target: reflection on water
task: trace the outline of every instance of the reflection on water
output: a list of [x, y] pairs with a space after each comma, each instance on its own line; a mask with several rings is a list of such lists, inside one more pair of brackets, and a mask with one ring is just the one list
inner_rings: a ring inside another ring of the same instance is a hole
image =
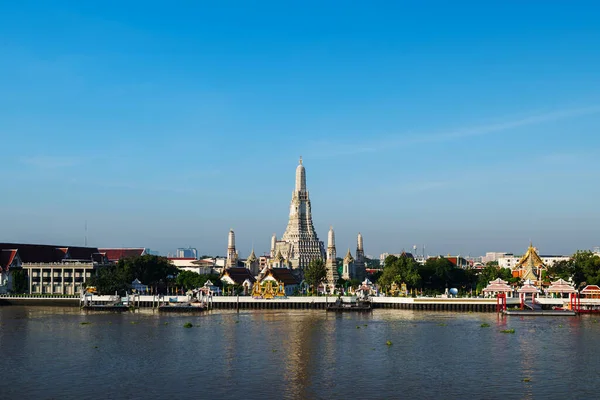
[[[597, 344], [600, 337], [600, 324], [592, 317], [500, 317], [495, 314], [471, 313], [433, 313], [402, 310], [376, 310], [371, 314], [334, 314], [316, 310], [302, 311], [265, 310], [261, 311], [214, 311], [198, 316], [158, 315], [150, 310], [121, 314], [88, 314], [72, 308], [10, 306], [0, 308], [0, 367], [11, 383], [0, 387], [0, 398], [156, 398], [175, 397], [327, 399], [364, 397], [377, 399], [420, 397], [507, 399], [514, 398], [557, 398], [595, 397], [600, 376], [600, 356]], [[183, 328], [185, 322], [193, 322], [194, 328]], [[505, 329], [516, 329], [514, 334], [499, 332]]]

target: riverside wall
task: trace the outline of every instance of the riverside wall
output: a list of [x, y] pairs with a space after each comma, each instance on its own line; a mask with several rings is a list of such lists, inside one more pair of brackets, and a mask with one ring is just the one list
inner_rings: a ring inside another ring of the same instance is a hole
[[[371, 301], [374, 309], [393, 309], [434, 311], [483, 312], [493, 312], [497, 311], [495, 298], [444, 298], [422, 297], [413, 298], [397, 297], [372, 297]], [[215, 296], [205, 300], [211, 309], [234, 309], [238, 310], [267, 309], [297, 309], [301, 310], [318, 309], [326, 309], [327, 305], [336, 301], [337, 296], [299, 296], [277, 299], [256, 299], [249, 296]], [[12, 296], [2, 295], [0, 299], [0, 306], [13, 305], [42, 306], [79, 306], [83, 304], [83, 299], [75, 297], [37, 296]], [[121, 298], [121, 301], [128, 301], [129, 305], [144, 308], [154, 308], [166, 302], [186, 303], [192, 299], [187, 296], [168, 296], [130, 295], [129, 298]], [[563, 306], [568, 299], [542, 298], [537, 299], [538, 303], [546, 307]], [[92, 295], [94, 296], [86, 296], [86, 300], [96, 304], [106, 304], [116, 301], [114, 296]], [[581, 299], [582, 306], [588, 303], [596, 305], [600, 304], [600, 300], [594, 299]], [[508, 308], [519, 304], [519, 298], [507, 298]], [[343, 296], [342, 299], [347, 302], [351, 301], [350, 297]]]

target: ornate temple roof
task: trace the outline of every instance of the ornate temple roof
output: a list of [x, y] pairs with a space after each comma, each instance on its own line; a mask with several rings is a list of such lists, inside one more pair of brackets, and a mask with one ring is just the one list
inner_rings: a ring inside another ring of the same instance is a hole
[[350, 263], [354, 261], [354, 259], [352, 255], [351, 254], [350, 249], [348, 249], [347, 253], [344, 258], [344, 263]]
[[534, 267], [538, 268], [539, 267], [546, 267], [541, 258], [540, 258], [532, 244], [531, 243], [527, 251], [520, 261], [515, 265], [514, 269], [523, 268]]
[[254, 247], [251, 252], [251, 253], [247, 259], [248, 262], [253, 262], [258, 260], [255, 254], [254, 249]]
[[241, 285], [245, 280], [249, 280], [251, 282], [255, 282], [256, 280], [252, 274], [247, 268], [243, 267], [233, 267], [225, 269], [221, 277], [221, 280], [226, 277], [229, 277], [231, 281], [232, 281], [236, 284]]
[[274, 256], [274, 261], [278, 262], [282, 262], [284, 261], [284, 257], [282, 255], [280, 250], [278, 250], [278, 251], [275, 257]]
[[526, 280], [521, 288], [518, 289], [518, 292], [521, 293], [538, 293], [540, 292], [538, 288], [535, 286], [531, 280]]
[[269, 268], [265, 275], [261, 280], [262, 282], [266, 277], [271, 276], [278, 282], [283, 282], [286, 286], [291, 285], [298, 285], [300, 282], [290, 269], [286, 268]]
[[511, 292], [512, 288], [508, 285], [506, 281], [505, 281], [500, 278], [495, 279], [497, 280], [490, 281], [487, 287], [483, 289], [483, 292]]
[[562, 279], [558, 279], [560, 280], [553, 282], [552, 281], [550, 286], [547, 290], [547, 292], [552, 293], [577, 293], [576, 289], [567, 282]]

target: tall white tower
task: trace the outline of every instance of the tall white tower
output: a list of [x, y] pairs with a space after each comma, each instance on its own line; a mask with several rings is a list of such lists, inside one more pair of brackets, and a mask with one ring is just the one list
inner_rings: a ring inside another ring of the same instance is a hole
[[359, 231], [357, 238], [357, 243], [356, 256], [354, 262], [354, 275], [356, 275], [351, 277], [361, 280], [364, 280], [366, 276], [366, 271], [364, 251], [363, 244], [363, 238], [361, 233]]
[[[290, 206], [289, 220], [285, 231], [280, 242], [276, 242], [276, 250], [281, 252], [285, 259], [289, 261], [294, 269], [303, 269], [309, 264], [311, 260], [319, 258], [323, 259], [325, 255], [324, 243], [319, 240], [313, 225], [309, 195], [306, 186], [306, 172], [302, 162], [302, 158], [300, 158], [299, 164], [296, 169], [295, 182], [295, 189], [292, 194], [292, 198]], [[277, 252], [272, 249], [274, 255]]]
[[339, 278], [339, 275], [337, 269], [336, 251], [335, 240], [335, 234], [332, 226], [328, 233], [327, 257], [326, 264], [326, 268], [327, 272], [326, 279], [327, 284], [335, 286]]
[[227, 258], [226, 263], [226, 268], [237, 267], [238, 256], [236, 251], [235, 242], [235, 235], [233, 229], [230, 229], [228, 236]]

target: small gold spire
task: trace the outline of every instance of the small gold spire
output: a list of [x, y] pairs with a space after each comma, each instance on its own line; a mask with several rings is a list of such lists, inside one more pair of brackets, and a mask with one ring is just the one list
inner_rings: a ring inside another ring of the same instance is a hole
[[302, 160], [302, 156], [300, 156], [299, 160], [299, 164], [302, 165], [303, 161]]

